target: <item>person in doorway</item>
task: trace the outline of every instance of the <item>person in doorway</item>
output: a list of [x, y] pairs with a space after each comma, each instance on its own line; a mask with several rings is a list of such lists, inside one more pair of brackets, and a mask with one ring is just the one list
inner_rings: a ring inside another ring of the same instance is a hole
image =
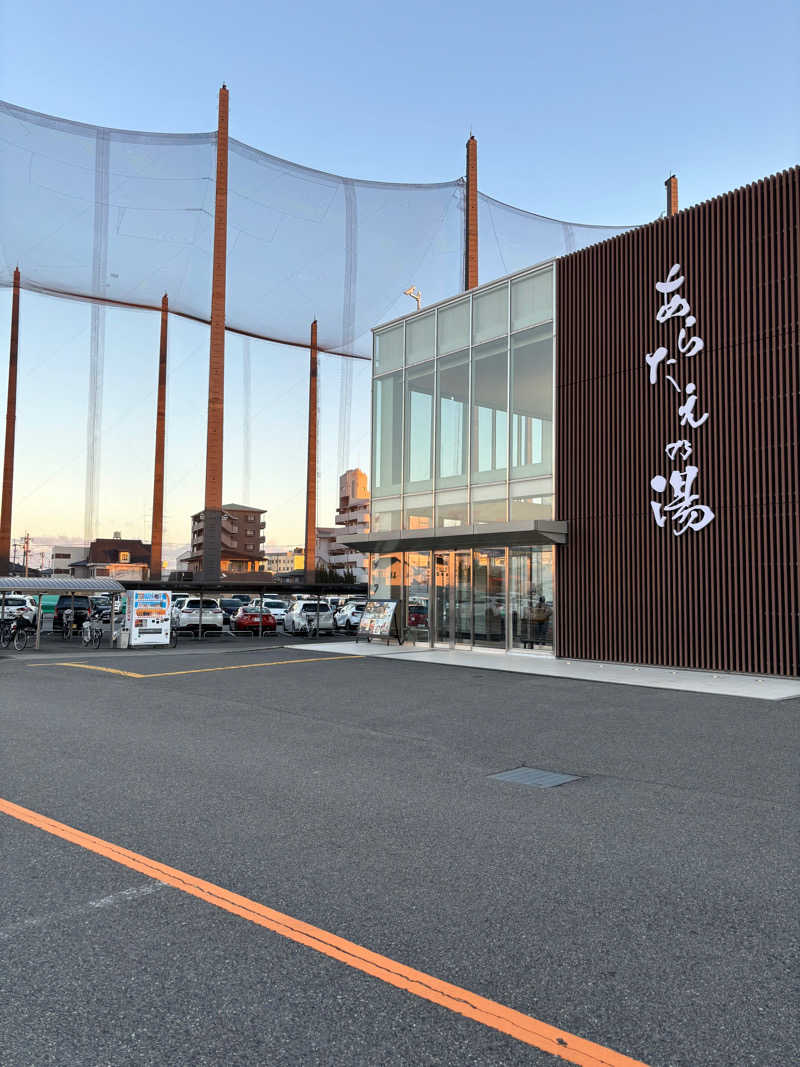
[[533, 612], [534, 634], [534, 645], [539, 644], [544, 646], [547, 642], [547, 635], [549, 623], [552, 613], [551, 609], [546, 602], [544, 596], [540, 596], [534, 606]]

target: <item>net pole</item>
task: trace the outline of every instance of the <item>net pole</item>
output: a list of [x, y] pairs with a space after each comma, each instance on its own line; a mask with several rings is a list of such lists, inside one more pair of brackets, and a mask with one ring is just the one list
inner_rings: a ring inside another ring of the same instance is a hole
[[228, 91], [224, 83], [219, 93], [216, 168], [216, 181], [210, 338], [206, 469], [203, 558], [202, 571], [204, 580], [218, 582], [221, 571], [222, 493], [223, 459], [224, 383], [226, 281], [227, 208], [228, 196]]
[[4, 460], [2, 490], [2, 502], [0, 506], [0, 574], [10, 575], [11, 522], [12, 510], [16, 412], [18, 356], [20, 277], [19, 269], [15, 268], [13, 279], [12, 312], [11, 320]]
[[318, 378], [317, 323], [316, 319], [311, 323], [309, 389], [308, 428], [307, 484], [305, 539], [305, 582], [314, 581], [316, 566], [316, 521], [317, 499], [317, 386]]
[[478, 188], [477, 165], [477, 142], [475, 137], [471, 134], [466, 144], [466, 201], [465, 224], [465, 259], [464, 268], [465, 290], [469, 290], [478, 286]]
[[163, 527], [163, 506], [165, 471], [165, 428], [168, 320], [168, 297], [165, 293], [162, 299], [156, 427], [155, 448], [153, 500], [151, 538], [150, 581], [161, 582]]

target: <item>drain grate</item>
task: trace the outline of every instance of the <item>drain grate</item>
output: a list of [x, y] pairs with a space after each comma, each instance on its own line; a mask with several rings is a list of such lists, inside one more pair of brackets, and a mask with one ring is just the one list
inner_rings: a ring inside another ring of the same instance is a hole
[[491, 775], [488, 777], [500, 780], [523, 785], [547, 788], [561, 785], [573, 781], [580, 780], [580, 776], [527, 767], [520, 767], [515, 769]]

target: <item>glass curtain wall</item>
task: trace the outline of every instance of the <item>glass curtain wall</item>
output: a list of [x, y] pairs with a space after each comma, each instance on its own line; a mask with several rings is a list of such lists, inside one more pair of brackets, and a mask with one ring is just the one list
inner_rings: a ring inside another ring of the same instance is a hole
[[373, 371], [373, 531], [501, 522], [515, 519], [552, 517], [553, 423], [553, 267], [548, 265], [417, 314], [375, 332]]

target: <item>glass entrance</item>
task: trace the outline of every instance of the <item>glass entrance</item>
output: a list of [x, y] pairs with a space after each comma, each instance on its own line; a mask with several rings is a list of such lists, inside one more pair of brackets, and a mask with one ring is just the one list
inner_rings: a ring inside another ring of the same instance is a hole
[[554, 601], [553, 570], [554, 553], [552, 547], [531, 546], [523, 548], [496, 548], [434, 552], [435, 592], [433, 642], [437, 645], [502, 649], [538, 649], [552, 652]]
[[435, 586], [436, 598], [434, 643], [451, 647], [458, 645], [472, 645], [472, 590], [471, 575], [472, 569], [471, 550], [436, 553], [435, 557], [436, 581]]
[[453, 552], [454, 631], [452, 643], [456, 645], [470, 645], [472, 641], [472, 611], [471, 550]]
[[506, 576], [505, 549], [488, 549], [474, 552], [474, 606], [473, 610], [474, 628], [474, 645], [504, 649], [506, 641], [505, 634], [506, 612]]
[[554, 603], [553, 580], [553, 549], [536, 546], [522, 549], [513, 548], [511, 554], [510, 604], [512, 623], [512, 647], [551, 651], [553, 646], [553, 615]]

